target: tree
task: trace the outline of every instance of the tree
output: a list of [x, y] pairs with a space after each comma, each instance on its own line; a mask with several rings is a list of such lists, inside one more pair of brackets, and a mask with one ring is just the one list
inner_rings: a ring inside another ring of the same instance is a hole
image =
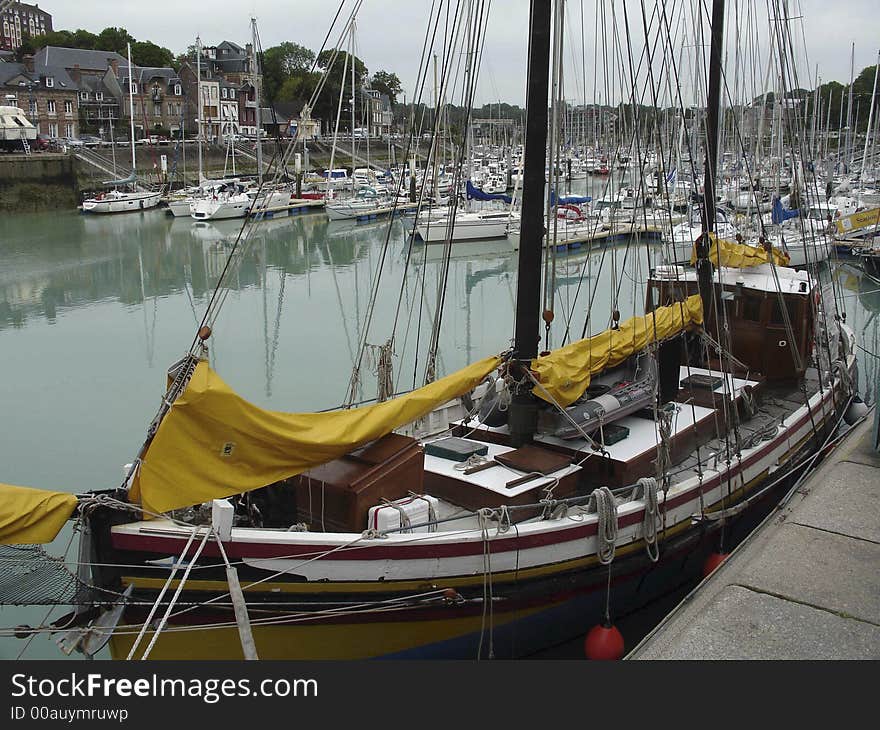
[[283, 86], [288, 85], [288, 91], [297, 84], [288, 83], [293, 79], [301, 78], [310, 72], [315, 60], [315, 54], [310, 50], [298, 44], [290, 42], [285, 42], [277, 46], [267, 49], [262, 55], [261, 64], [265, 97], [271, 100], [280, 99], [281, 90]]
[[95, 50], [98, 37], [95, 34], [83, 29], [78, 29], [72, 33], [68, 32], [70, 36], [70, 40], [69, 47], [90, 50]]
[[278, 91], [274, 100], [280, 102], [307, 101], [320, 81], [320, 74], [316, 73], [302, 73], [304, 74], [290, 76], [284, 82]]
[[171, 67], [174, 62], [174, 55], [169, 49], [161, 47], [149, 41], [138, 41], [131, 44], [132, 61], [134, 65], [147, 67], [160, 68]]
[[379, 92], [388, 96], [392, 105], [396, 103], [397, 96], [402, 94], [402, 86], [400, 81], [396, 74], [382, 70], [378, 70], [373, 76], [371, 80], [371, 87]]
[[174, 59], [171, 65], [176, 71], [179, 71], [182, 65], [188, 61], [195, 65], [196, 53], [196, 48], [195, 44], [190, 44], [185, 52], [177, 55]]
[[[326, 75], [323, 89], [315, 105], [313, 116], [324, 120], [327, 125], [331, 127], [335, 120], [340, 94], [344, 94], [342, 104], [343, 119], [348, 123], [344, 127], [350, 127], [352, 90], [352, 57], [354, 61], [354, 73], [355, 103], [362, 100], [359, 90], [364, 87], [368, 76], [368, 71], [362, 60], [343, 51], [339, 51], [335, 61], [331, 61], [334, 52], [328, 49], [319, 55], [317, 61], [318, 66]], [[362, 117], [355, 111], [355, 120]]]
[[114, 27], [107, 27], [98, 34], [95, 46], [96, 50], [114, 51], [122, 55], [126, 55], [126, 43], [136, 43], [135, 38], [130, 35], [126, 29]]

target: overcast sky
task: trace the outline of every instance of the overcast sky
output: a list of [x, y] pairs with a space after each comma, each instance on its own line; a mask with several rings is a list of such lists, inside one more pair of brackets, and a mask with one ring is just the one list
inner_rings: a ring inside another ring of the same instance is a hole
[[[188, 0], [151, 0], [147, 2], [108, 0], [67, 0], [56, 5], [46, 0], [44, 7], [52, 13], [54, 26], [60, 29], [84, 28], [96, 33], [108, 25], [124, 26], [137, 40], [150, 40], [179, 54], [200, 35], [203, 43], [210, 46], [228, 38], [243, 45], [250, 39], [249, 17], [256, 16], [263, 49], [288, 40], [318, 50], [338, 7], [338, 0], [247, 0], [220, 5]], [[849, 81], [851, 44], [855, 42], [855, 72], [876, 62], [880, 32], [877, 0], [789, 0], [790, 16], [803, 15], [803, 28], [811, 67], [808, 74], [802, 61], [801, 74], [813, 78], [817, 64], [823, 80]], [[365, 0], [358, 15], [357, 54], [372, 72], [382, 69], [397, 73], [410, 100], [432, 0]], [[492, 1], [476, 103], [503, 101], [523, 105], [525, 94], [525, 64], [529, 0]], [[582, 4], [586, 18], [587, 78], [593, 79], [592, 58], [595, 13], [602, 0], [568, 0], [567, 98], [581, 99], [584, 93], [575, 91], [582, 83], [573, 83], [574, 74], [582, 78], [580, 59], [580, 16]], [[766, 0], [728, 0], [729, 15], [749, 5], [766, 14]], [[640, 1], [626, 0], [631, 23], [640, 24]], [[666, 0], [667, 8], [682, 5], [681, 1]], [[619, 13], [623, 0], [615, 0]], [[645, 5], [653, 8], [653, 0], [645, 0]], [[605, 0], [604, 7], [610, 8], [611, 0]], [[346, 9], [355, 1], [346, 0]]]

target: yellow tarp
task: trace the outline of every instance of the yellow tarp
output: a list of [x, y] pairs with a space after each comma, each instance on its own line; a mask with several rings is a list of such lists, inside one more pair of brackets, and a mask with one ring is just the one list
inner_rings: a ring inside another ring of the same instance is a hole
[[[709, 253], [709, 259], [714, 265], [735, 268], [744, 268], [758, 265], [770, 262], [770, 255], [764, 248], [717, 238], [714, 233], [709, 233], [711, 243]], [[772, 248], [773, 262], [779, 266], [787, 266], [790, 260], [788, 256], [778, 249]], [[691, 254], [691, 265], [696, 264], [696, 243]]]
[[592, 376], [607, 368], [621, 364], [624, 360], [653, 341], [659, 341], [674, 335], [695, 324], [701, 324], [703, 320], [702, 302], [699, 295], [692, 295], [684, 302], [657, 308], [654, 312], [641, 316], [634, 317], [621, 324], [618, 330], [610, 329], [592, 337], [578, 341], [533, 361], [532, 370], [536, 372], [540, 383], [544, 390], [538, 387], [532, 389], [534, 394], [546, 401], [568, 406], [582, 396], [588, 387]]
[[71, 494], [11, 485], [0, 484], [0, 544], [8, 545], [23, 544], [40, 544], [52, 542], [76, 507], [78, 501], [75, 495]]
[[876, 207], [871, 209], [863, 210], [835, 220], [835, 224], [838, 235], [846, 235], [865, 228], [880, 225], [880, 207]]
[[410, 393], [385, 402], [355, 409], [320, 413], [290, 414], [263, 410], [242, 399], [204, 362], [198, 364], [189, 383], [163, 420], [145, 455], [129, 495], [132, 502], [140, 502], [145, 510], [160, 513], [249, 491], [306, 471], [337, 458], [357, 447], [389, 433], [394, 429], [417, 420], [442, 403], [467, 393], [502, 363], [499, 357], [490, 357]]

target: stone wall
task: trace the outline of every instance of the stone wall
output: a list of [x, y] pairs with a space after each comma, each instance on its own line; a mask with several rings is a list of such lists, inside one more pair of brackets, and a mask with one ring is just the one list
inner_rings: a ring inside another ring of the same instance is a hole
[[0, 211], [29, 212], [60, 208], [75, 208], [79, 203], [79, 186], [76, 160], [70, 155], [41, 153], [32, 155], [0, 154]]

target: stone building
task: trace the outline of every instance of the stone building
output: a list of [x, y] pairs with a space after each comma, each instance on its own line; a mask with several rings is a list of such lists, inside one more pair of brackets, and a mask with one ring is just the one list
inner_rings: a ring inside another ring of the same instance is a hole
[[21, 45], [25, 36], [35, 37], [52, 31], [52, 16], [44, 10], [40, 9], [37, 4], [32, 5], [15, 1], [4, 11], [0, 15], [0, 49], [13, 51], [18, 49]]
[[48, 66], [36, 67], [34, 56], [26, 56], [21, 63], [0, 63], [0, 86], [4, 102], [22, 109], [40, 133], [55, 138], [75, 138], [79, 136], [79, 88], [63, 67]]

